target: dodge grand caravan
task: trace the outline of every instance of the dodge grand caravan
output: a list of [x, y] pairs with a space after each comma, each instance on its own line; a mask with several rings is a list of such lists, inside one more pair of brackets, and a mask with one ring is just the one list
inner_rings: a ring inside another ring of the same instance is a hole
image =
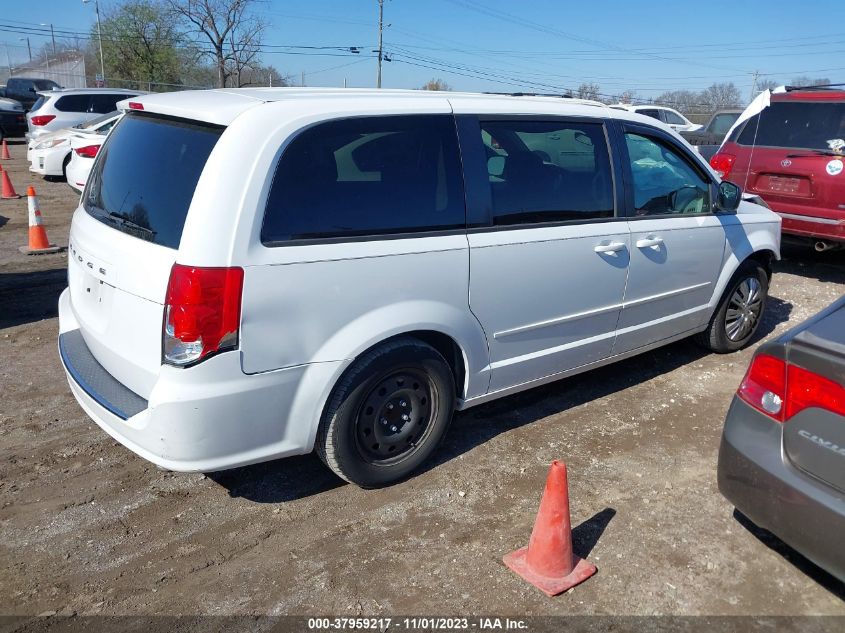
[[361, 486], [380, 486], [407, 476], [431, 454], [444, 435], [454, 412], [692, 336], [716, 353], [740, 349], [753, 336], [765, 307], [772, 259], [779, 256], [780, 218], [763, 207], [742, 200], [737, 186], [722, 182], [679, 135], [651, 118], [590, 103], [550, 98], [392, 91], [245, 89], [148, 95], [120, 104], [127, 113], [102, 146], [73, 219], [69, 241], [69, 288], [61, 295], [59, 351], [71, 388], [84, 410], [110, 435], [146, 459], [173, 471], [212, 471], [315, 450], [334, 473]]

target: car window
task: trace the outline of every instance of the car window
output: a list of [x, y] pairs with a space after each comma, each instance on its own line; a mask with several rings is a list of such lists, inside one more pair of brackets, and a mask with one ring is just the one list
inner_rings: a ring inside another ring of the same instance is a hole
[[655, 109], [640, 109], [635, 111], [640, 114], [651, 117], [655, 119], [660, 120], [660, 115], [659, 110]]
[[89, 111], [103, 114], [115, 111], [117, 103], [131, 97], [131, 95], [125, 94], [95, 94], [91, 96], [91, 103]]
[[269, 244], [291, 240], [386, 234], [462, 228], [465, 224], [464, 194], [455, 127], [452, 117], [447, 115], [415, 115], [356, 118], [322, 123], [303, 132], [292, 141], [279, 161], [269, 194], [261, 236], [262, 242]]
[[73, 126], [76, 129], [91, 129], [95, 128], [99, 126], [110, 119], [119, 113], [115, 111], [88, 120]]
[[740, 113], [723, 113], [715, 115], [709, 126], [709, 131], [718, 135], [726, 135], [730, 128], [738, 118]]
[[662, 110], [663, 114], [665, 118], [666, 123], [674, 125], [687, 125], [687, 122], [680, 116], [676, 113], [670, 110]]
[[39, 96], [32, 106], [30, 110], [30, 112], [34, 112], [40, 108], [44, 103], [46, 101], [46, 97], [42, 96]]
[[50, 90], [54, 88], [58, 88], [58, 84], [53, 81], [49, 80], [37, 80], [33, 82], [37, 90]]
[[178, 248], [189, 207], [199, 179], [208, 158], [222, 132], [222, 127], [141, 115], [126, 115], [101, 148], [90, 174], [83, 198], [84, 207], [91, 216], [129, 235], [171, 248]]
[[499, 225], [552, 222], [612, 217], [614, 213], [612, 176], [608, 148], [603, 126], [596, 123], [544, 122], [531, 120], [482, 122], [482, 138], [488, 158], [488, 171], [493, 207], [493, 223]]
[[90, 96], [85, 94], [79, 94], [77, 95], [69, 95], [63, 96], [56, 100], [55, 106], [56, 110], [63, 112], [87, 112], [90, 102]]
[[661, 141], [638, 134], [626, 133], [625, 135], [632, 175], [635, 211], [636, 215], [652, 215], [705, 213], [710, 211], [710, 189], [708, 181], [701, 175], [677, 152]]
[[845, 103], [796, 102], [774, 102], [760, 113], [749, 119], [739, 135], [737, 142], [741, 145], [753, 145], [785, 148], [830, 149], [828, 141], [845, 140]]

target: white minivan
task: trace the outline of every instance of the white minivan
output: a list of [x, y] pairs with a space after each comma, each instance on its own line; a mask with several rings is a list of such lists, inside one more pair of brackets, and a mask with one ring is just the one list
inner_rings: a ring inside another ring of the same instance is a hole
[[764, 312], [772, 260], [779, 256], [780, 218], [762, 206], [741, 200], [738, 187], [721, 181], [678, 134], [651, 118], [589, 102], [553, 98], [423, 92], [283, 88], [224, 90], [148, 95], [119, 104], [127, 112], [100, 149], [72, 223], [69, 242], [69, 288], [61, 294], [59, 350], [72, 391], [85, 411], [113, 438], [160, 467], [180, 471], [214, 471], [315, 450], [338, 476], [369, 488], [406, 477], [433, 453], [455, 412], [694, 335], [716, 353], [739, 349], [751, 339]]

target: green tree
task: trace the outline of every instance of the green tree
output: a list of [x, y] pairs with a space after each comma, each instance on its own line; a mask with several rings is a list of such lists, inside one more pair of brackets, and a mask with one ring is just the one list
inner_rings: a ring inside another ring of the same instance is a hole
[[[106, 77], [114, 84], [118, 79], [145, 89], [152, 84], [178, 84], [180, 75], [180, 63], [179, 48], [182, 38], [166, 7], [159, 0], [128, 0], [108, 13], [101, 24], [103, 53]], [[91, 47], [97, 47], [96, 26], [92, 30]]]

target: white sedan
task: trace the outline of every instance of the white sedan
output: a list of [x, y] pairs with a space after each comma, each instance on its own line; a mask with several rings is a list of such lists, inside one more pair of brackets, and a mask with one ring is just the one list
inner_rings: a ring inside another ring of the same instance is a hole
[[48, 177], [67, 177], [66, 169], [71, 160], [71, 139], [78, 137], [95, 138], [105, 136], [121, 117], [122, 113], [115, 111], [90, 120], [70, 128], [65, 128], [30, 141], [28, 145], [27, 158], [30, 163], [29, 171]]
[[70, 138], [70, 159], [65, 171], [68, 185], [79, 193], [83, 191], [96, 156], [107, 135], [81, 135]]

